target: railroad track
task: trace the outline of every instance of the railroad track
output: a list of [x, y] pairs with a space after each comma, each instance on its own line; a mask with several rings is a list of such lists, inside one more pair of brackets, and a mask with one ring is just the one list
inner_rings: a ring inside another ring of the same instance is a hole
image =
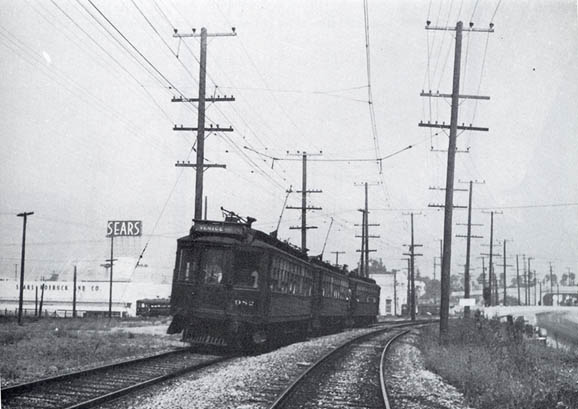
[[31, 409], [57, 409], [87, 408], [113, 400], [128, 393], [183, 374], [206, 367], [231, 358], [231, 356], [224, 356], [204, 355], [193, 353], [188, 349], [180, 349], [156, 355], [99, 367], [18, 385], [2, 389], [1, 394], [1, 408], [6, 409], [26, 408]]
[[410, 331], [404, 327], [423, 325], [423, 322], [403, 324], [375, 331], [344, 343], [324, 356], [311, 366], [276, 398], [270, 409], [293, 408], [339, 408], [348, 407], [371, 408], [390, 408], [383, 376], [383, 366], [387, 351], [394, 340]]

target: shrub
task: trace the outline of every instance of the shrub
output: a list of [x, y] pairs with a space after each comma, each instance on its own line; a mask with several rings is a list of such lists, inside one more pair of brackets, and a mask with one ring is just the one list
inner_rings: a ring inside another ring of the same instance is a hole
[[480, 409], [492, 409], [497, 407], [505, 409], [533, 409], [553, 407], [561, 400], [565, 402], [572, 398], [572, 391], [577, 391], [571, 376], [564, 376], [564, 369], [569, 358], [566, 354], [536, 343], [526, 341], [513, 327], [494, 321], [459, 320], [451, 322], [449, 330], [451, 335], [446, 345], [439, 345], [437, 329], [431, 327], [422, 331], [421, 346], [427, 368], [435, 372], [462, 391], [468, 404]]

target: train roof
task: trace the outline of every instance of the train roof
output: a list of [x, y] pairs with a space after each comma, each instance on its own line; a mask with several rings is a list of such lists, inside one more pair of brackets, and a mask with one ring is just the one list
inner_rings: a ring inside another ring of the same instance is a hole
[[203, 237], [204, 240], [230, 244], [241, 242], [254, 245], [260, 242], [308, 262], [315, 266], [362, 281], [375, 284], [375, 280], [368, 278], [359, 276], [355, 273], [323, 261], [320, 255], [308, 257], [307, 253], [302, 251], [301, 249], [289, 243], [276, 238], [276, 232], [269, 234], [263, 232], [252, 228], [250, 223], [244, 223], [237, 221], [231, 221], [195, 220], [189, 235], [179, 239], [179, 241], [188, 241]]
[[249, 244], [255, 244], [255, 241], [261, 242], [292, 255], [305, 261], [309, 261], [306, 253], [297, 247], [289, 243], [277, 239], [274, 235], [265, 233], [259, 230], [253, 229], [249, 223], [245, 223], [226, 221], [196, 220], [191, 228], [189, 235], [179, 239], [179, 241], [187, 241], [193, 239], [204, 237], [209, 238], [213, 237], [221, 242], [223, 239], [231, 244], [239, 241]]

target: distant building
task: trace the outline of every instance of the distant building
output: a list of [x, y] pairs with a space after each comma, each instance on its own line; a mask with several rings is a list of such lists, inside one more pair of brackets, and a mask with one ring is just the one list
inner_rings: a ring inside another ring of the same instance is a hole
[[394, 270], [376, 273], [371, 273], [370, 278], [374, 279], [381, 289], [379, 305], [379, 314], [385, 316], [401, 315], [402, 309], [402, 304], [405, 304], [407, 297], [407, 276], [405, 273]]
[[[73, 281], [25, 281], [23, 296], [23, 313], [28, 316], [34, 315], [39, 307], [42, 294], [42, 287], [44, 284], [43, 308], [43, 315], [68, 317], [72, 316], [73, 306]], [[169, 298], [171, 284], [142, 283], [136, 283], [128, 281], [114, 281], [112, 296], [112, 315], [119, 317], [136, 316], [136, 301], [145, 298]], [[91, 316], [102, 316], [108, 314], [109, 306], [109, 281], [77, 281], [76, 296], [76, 309], [78, 317]], [[0, 281], [0, 315], [14, 315], [18, 311], [19, 291], [19, 281]]]

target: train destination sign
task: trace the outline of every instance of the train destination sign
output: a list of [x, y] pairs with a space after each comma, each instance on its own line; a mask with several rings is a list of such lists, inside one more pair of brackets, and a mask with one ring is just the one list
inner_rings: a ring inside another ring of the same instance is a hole
[[241, 235], [244, 234], [244, 229], [242, 225], [234, 225], [222, 223], [200, 222], [196, 222], [193, 228], [196, 232], [220, 233]]
[[106, 237], [119, 236], [142, 236], [142, 221], [131, 220], [129, 221], [108, 221], [107, 226], [107, 232]]

